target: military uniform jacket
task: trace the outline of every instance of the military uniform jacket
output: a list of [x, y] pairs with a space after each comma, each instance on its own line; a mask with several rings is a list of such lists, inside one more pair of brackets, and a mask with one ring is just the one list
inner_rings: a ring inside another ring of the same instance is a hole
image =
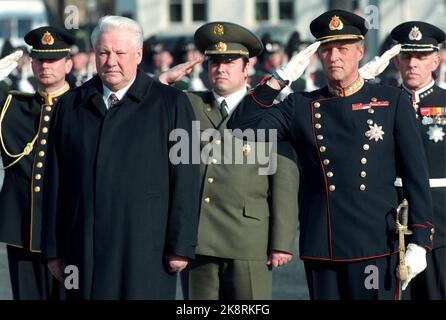
[[[68, 265], [76, 265], [79, 270], [79, 290], [67, 291], [68, 298], [95, 299], [175, 299], [176, 278], [165, 269], [164, 257], [167, 253], [194, 258], [198, 221], [199, 165], [192, 164], [187, 155], [182, 162], [170, 158], [170, 148], [181, 146], [175, 137], [174, 129], [192, 138], [191, 128], [194, 115], [187, 97], [180, 91], [154, 81], [139, 70], [135, 80], [121, 100], [108, 111], [103, 101], [102, 82], [97, 75], [80, 87], [74, 89], [60, 99], [49, 143], [44, 200], [44, 226], [42, 230], [42, 254], [45, 258], [62, 257]], [[183, 144], [182, 154], [189, 154], [187, 139]]]
[[43, 182], [47, 150], [47, 142], [49, 131], [49, 127], [54, 109], [53, 105], [61, 94], [68, 90], [68, 85], [56, 93], [45, 98], [38, 93], [30, 94], [11, 92], [9, 98], [1, 104], [2, 108], [1, 135], [5, 147], [0, 147], [4, 166], [8, 166], [20, 157], [13, 157], [9, 155], [17, 155], [26, 152], [20, 160], [5, 171], [5, 178], [3, 187], [0, 193], [0, 241], [36, 252], [40, 251], [40, 236], [42, 216], [42, 206]]
[[431, 189], [432, 201], [434, 212], [434, 220], [436, 225], [434, 239], [433, 243], [435, 248], [446, 246], [446, 188], [443, 182], [441, 187], [435, 185], [437, 179], [446, 179], [446, 91], [433, 83], [430, 86], [417, 92], [413, 96], [409, 93], [412, 99], [412, 103], [417, 111], [417, 120], [421, 134], [426, 153], [431, 181]]
[[[268, 167], [265, 160], [259, 159], [258, 154], [268, 154], [269, 144], [263, 143], [243, 142], [230, 134], [226, 126], [227, 119], [223, 120], [220, 111], [211, 92], [187, 93], [197, 118], [200, 122], [202, 159], [201, 172], [202, 183], [197, 254], [231, 259], [250, 260], [265, 260], [271, 249], [290, 253], [294, 253], [294, 242], [297, 231], [297, 218], [298, 208], [297, 204], [298, 172], [295, 153], [290, 144], [282, 143], [278, 146], [277, 167], [275, 174], [269, 175], [259, 175], [259, 169]], [[221, 152], [208, 152], [204, 150], [211, 145], [215, 147], [221, 147]], [[237, 155], [242, 155], [242, 161], [236, 162]], [[215, 136], [210, 135], [213, 131]]]
[[406, 94], [400, 89], [384, 86], [366, 84], [351, 96], [341, 97], [331, 95], [327, 87], [310, 93], [296, 93], [289, 95], [284, 102], [270, 107], [277, 92], [265, 84], [256, 88], [250, 96], [244, 98], [228, 123], [229, 128], [274, 128], [278, 130], [279, 139], [291, 141], [297, 151], [300, 167], [299, 211], [300, 227], [300, 254], [303, 259], [315, 259], [337, 261], [352, 261], [383, 256], [397, 252], [394, 209], [398, 206], [398, 197], [394, 182], [397, 175], [396, 163], [399, 161], [406, 195], [410, 203], [409, 226], [414, 232], [413, 242], [429, 249], [432, 245], [429, 237], [432, 224], [432, 208], [429, 190], [426, 160], [414, 113]]

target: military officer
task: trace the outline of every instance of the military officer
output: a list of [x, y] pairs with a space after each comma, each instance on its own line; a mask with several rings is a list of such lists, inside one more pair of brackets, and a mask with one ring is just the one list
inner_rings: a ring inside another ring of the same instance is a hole
[[44, 26], [29, 32], [25, 37], [25, 42], [31, 46], [32, 67], [34, 75], [38, 81], [38, 91], [32, 95], [14, 91], [10, 92], [5, 101], [1, 104], [2, 108], [0, 125], [1, 151], [5, 172], [4, 184], [0, 194], [0, 241], [7, 244], [9, 266], [13, 295], [14, 299], [47, 299], [56, 298], [58, 290], [55, 289], [56, 284], [47, 268], [41, 261], [40, 249], [41, 251], [40, 237], [42, 210], [42, 184], [44, 179], [47, 139], [55, 103], [69, 88], [64, 78], [71, 71], [72, 63], [69, 57], [70, 47], [74, 42], [74, 38], [65, 30], [49, 26]]
[[[310, 46], [294, 57], [267, 82], [257, 88], [241, 102], [228, 123], [228, 128], [251, 128], [277, 129], [279, 140], [290, 140], [296, 149], [300, 163], [300, 256], [304, 261], [308, 285], [311, 299], [393, 299], [397, 297], [398, 282], [396, 275], [398, 245], [395, 227], [395, 209], [398, 205], [398, 195], [393, 184], [399, 166], [407, 197], [410, 203], [409, 219], [413, 237], [408, 245], [405, 261], [410, 274], [404, 285], [425, 268], [425, 254], [432, 246], [432, 208], [429, 190], [426, 160], [416, 122], [415, 115], [407, 97], [400, 89], [366, 83], [358, 73], [358, 65], [364, 54], [364, 40], [367, 29], [363, 18], [344, 10], [332, 10], [324, 13], [312, 21], [310, 28], [318, 42]], [[308, 93], [293, 93], [283, 102], [274, 106], [270, 105], [280, 89], [301, 75], [319, 44], [319, 55], [328, 83], [324, 88]]]
[[[437, 70], [441, 60], [439, 53], [439, 44], [445, 40], [445, 33], [438, 28], [428, 23], [419, 21], [410, 21], [401, 24], [394, 28], [391, 33], [392, 38], [402, 45], [401, 53], [397, 56], [395, 60], [403, 81], [402, 88], [408, 93], [417, 114], [417, 120], [427, 157], [427, 163], [429, 168], [430, 184], [436, 229], [431, 231], [435, 234], [433, 250], [427, 254], [427, 269], [410, 284], [410, 294], [412, 299], [446, 299], [446, 208], [446, 97], [446, 91], [435, 84], [433, 73]], [[399, 177], [396, 181], [397, 187], [402, 187], [402, 182]]]
[[[275, 174], [269, 175], [258, 174], [262, 166], [256, 150], [261, 150], [262, 143], [246, 143], [233, 137], [226, 129], [227, 116], [236, 108], [238, 103], [247, 93], [247, 83], [249, 58], [260, 54], [263, 48], [262, 43], [253, 33], [241, 26], [226, 22], [211, 22], [200, 27], [196, 32], [194, 38], [196, 47], [207, 57], [208, 75], [212, 90], [207, 92], [189, 92], [188, 96], [200, 125], [201, 135], [201, 146], [203, 151], [212, 144], [214, 152], [203, 160], [201, 171], [202, 180], [198, 242], [195, 259], [183, 276], [184, 295], [189, 299], [272, 299], [272, 267], [279, 267], [292, 259], [293, 245], [297, 229], [297, 187], [298, 175], [294, 152], [288, 143], [278, 145], [277, 169]], [[184, 76], [177, 67], [159, 76], [160, 82], [171, 83]], [[243, 164], [234, 163], [238, 154], [243, 156]], [[218, 146], [223, 146], [223, 155], [216, 152]], [[247, 159], [252, 156], [256, 157], [255, 161], [248, 163]]]

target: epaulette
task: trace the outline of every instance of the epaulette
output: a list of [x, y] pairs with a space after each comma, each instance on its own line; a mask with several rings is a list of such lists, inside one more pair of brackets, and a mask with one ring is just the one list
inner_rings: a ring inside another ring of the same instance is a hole
[[31, 93], [23, 92], [15, 90], [12, 90], [7, 93], [14, 96], [19, 96], [30, 97], [34, 96], [34, 93]]

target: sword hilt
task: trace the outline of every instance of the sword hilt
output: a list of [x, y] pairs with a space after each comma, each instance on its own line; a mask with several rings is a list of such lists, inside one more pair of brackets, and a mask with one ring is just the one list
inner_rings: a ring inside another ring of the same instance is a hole
[[[405, 241], [404, 236], [412, 234], [412, 231], [408, 229], [408, 213], [409, 205], [407, 200], [403, 198], [403, 200], [396, 210], [396, 231], [399, 236], [399, 265], [397, 269], [400, 281], [407, 280], [408, 276], [408, 271], [407, 266], [405, 263]], [[399, 221], [401, 217], [401, 222]]]

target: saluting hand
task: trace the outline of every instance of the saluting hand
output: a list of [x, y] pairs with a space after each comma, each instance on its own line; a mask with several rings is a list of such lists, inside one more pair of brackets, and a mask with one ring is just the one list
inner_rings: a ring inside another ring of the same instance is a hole
[[385, 52], [381, 56], [377, 56], [359, 69], [359, 73], [362, 78], [368, 80], [373, 79], [384, 71], [388, 65], [390, 60], [397, 55], [398, 55], [401, 50], [401, 44], [397, 44], [390, 49]]
[[185, 76], [191, 73], [195, 65], [202, 62], [204, 58], [200, 57], [196, 57], [196, 58], [190, 61], [180, 64], [176, 65], [176, 66], [161, 73], [158, 78], [159, 81], [164, 84], [171, 84], [182, 79]]
[[187, 267], [188, 263], [188, 258], [180, 256], [174, 255], [168, 255], [167, 257], [168, 267], [168, 271], [173, 273], [182, 271], [183, 269]]
[[270, 266], [274, 267], [278, 267], [282, 266], [286, 264], [290, 261], [292, 260], [292, 254], [287, 253], [283, 252], [276, 251], [272, 251], [267, 261], [267, 265]]
[[17, 50], [0, 60], [0, 81], [1, 81], [6, 78], [9, 74], [11, 72], [18, 66], [17, 62], [23, 54], [23, 51], [19, 50]]

